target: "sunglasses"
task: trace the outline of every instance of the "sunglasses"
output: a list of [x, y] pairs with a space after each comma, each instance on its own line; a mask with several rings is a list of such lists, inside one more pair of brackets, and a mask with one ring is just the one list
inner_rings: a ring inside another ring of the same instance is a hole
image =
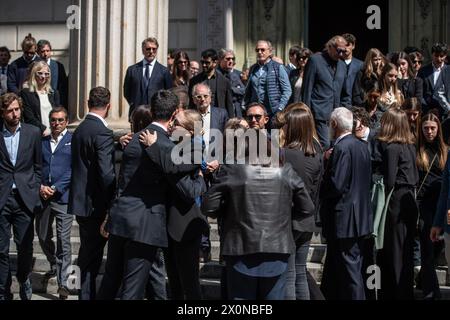
[[301, 56], [297, 58], [300, 60], [307, 60], [308, 58], [308, 56]]
[[424, 62], [420, 60], [415, 60], [414, 59], [413, 64], [421, 64]]
[[36, 72], [36, 74], [40, 77], [46, 77], [46, 78], [50, 77], [50, 73], [48, 72]]
[[227, 61], [235, 61], [235, 57], [228, 57], [224, 59]]
[[339, 55], [345, 54], [346, 53], [346, 49], [341, 48], [337, 47], [335, 47], [336, 50]]
[[213, 61], [203, 60], [201, 60], [201, 64], [204, 65], [209, 65], [213, 63]]
[[62, 123], [66, 121], [66, 119], [64, 118], [51, 118], [50, 121], [52, 123], [57, 123], [55, 122]]
[[150, 52], [151, 51], [155, 52], [159, 49], [154, 47], [150, 47], [148, 48], [144, 48], [145, 51]]
[[261, 52], [259, 51], [264, 52], [268, 49], [262, 48], [258, 48], [254, 50], [256, 51], [254, 52]]
[[246, 117], [248, 121], [253, 121], [254, 118], [256, 121], [260, 121], [263, 116], [264, 115], [247, 115]]
[[181, 64], [179, 65], [183, 64], [187, 64], [190, 62], [186, 61], [178, 61], [178, 64]]

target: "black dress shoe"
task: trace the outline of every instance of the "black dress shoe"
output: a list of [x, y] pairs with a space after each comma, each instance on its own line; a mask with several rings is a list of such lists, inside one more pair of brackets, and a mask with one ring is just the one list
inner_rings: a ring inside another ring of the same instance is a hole
[[69, 289], [66, 287], [63, 286], [58, 288], [59, 299], [62, 300], [66, 300], [70, 294]]
[[56, 265], [51, 265], [51, 269], [47, 272], [46, 271], [45, 277], [50, 278], [54, 277], [58, 274], [57, 273]]
[[24, 283], [20, 284], [20, 290], [19, 295], [21, 300], [31, 300], [32, 296], [32, 287], [30, 279], [27, 279]]

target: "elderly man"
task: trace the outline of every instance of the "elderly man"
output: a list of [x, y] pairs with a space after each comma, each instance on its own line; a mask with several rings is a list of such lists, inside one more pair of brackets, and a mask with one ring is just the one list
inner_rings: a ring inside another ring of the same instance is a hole
[[234, 69], [236, 64], [234, 51], [230, 49], [221, 49], [218, 53], [219, 61], [219, 65], [217, 69], [219, 71], [230, 81], [232, 94], [232, 99], [236, 117], [242, 117], [242, 112], [241, 107], [245, 90], [245, 86], [242, 82], [241, 77], [241, 71]]
[[278, 112], [284, 109], [288, 103], [292, 93], [288, 75], [285, 67], [281, 64], [276, 62], [271, 58], [273, 49], [270, 41], [264, 40], [258, 40], [255, 50], [257, 54], [257, 63], [250, 68], [248, 81], [244, 98], [245, 106], [253, 102], [257, 102], [264, 105], [269, 116], [271, 118]]
[[4, 47], [0, 47], [0, 96], [7, 92], [7, 79], [8, 65], [11, 58], [11, 55], [9, 50], [7, 47], [3, 46]]
[[325, 50], [310, 57], [306, 65], [304, 74], [302, 92], [303, 102], [310, 107], [315, 119], [316, 129], [321, 143], [324, 149], [328, 149], [330, 144], [327, 123], [333, 110], [341, 105], [341, 95], [346, 75], [347, 69], [345, 63], [341, 60], [347, 51], [347, 41], [341, 36], [335, 36], [327, 42]]
[[373, 230], [372, 215], [370, 200], [371, 170], [371, 161], [367, 143], [358, 139], [352, 135], [353, 123], [353, 116], [351, 111], [342, 107], [334, 110], [330, 117], [330, 125], [331, 137], [336, 140], [323, 180], [321, 190], [321, 213], [323, 225], [323, 234], [327, 240], [327, 255], [325, 263], [321, 287], [326, 299], [365, 300], [365, 289], [362, 274], [362, 249], [367, 235], [371, 234]]

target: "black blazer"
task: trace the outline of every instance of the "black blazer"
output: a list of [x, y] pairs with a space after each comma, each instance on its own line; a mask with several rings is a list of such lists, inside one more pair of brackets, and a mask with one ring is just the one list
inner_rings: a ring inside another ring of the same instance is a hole
[[51, 58], [50, 67], [52, 74], [56, 70], [58, 77], [56, 87], [53, 87], [54, 90], [58, 91], [60, 98], [59, 96], [59, 101], [61, 105], [68, 109], [68, 77], [65, 70], [64, 65], [58, 61], [52, 59]]
[[115, 190], [114, 151], [113, 131], [105, 127], [101, 120], [96, 117], [88, 114], [75, 131], [72, 137], [71, 145], [72, 161], [72, 173], [69, 196], [68, 213], [83, 217], [95, 216], [100, 217], [105, 215], [114, 196]]
[[211, 113], [210, 129], [217, 129], [223, 132], [226, 124], [229, 119], [228, 113], [223, 109], [214, 107], [210, 107]]
[[130, 106], [129, 111], [129, 115], [130, 117], [133, 110], [140, 105], [145, 105], [150, 103], [150, 100], [154, 93], [162, 89], [170, 89], [173, 85], [172, 78], [168, 69], [156, 61], [151, 75], [147, 89], [148, 94], [147, 96], [148, 100], [145, 100], [143, 80], [143, 62], [141, 61], [127, 68], [123, 86], [124, 96]]
[[356, 80], [357, 76], [359, 72], [362, 68], [363, 66], [363, 62], [357, 58], [353, 58], [350, 64], [347, 68], [347, 73], [342, 92], [342, 105], [348, 108], [352, 108], [353, 90], [353, 86]]
[[[19, 96], [22, 98], [23, 104], [23, 110], [24, 122], [31, 124], [37, 127], [41, 130], [41, 133], [43, 133], [47, 127], [42, 124], [40, 100], [37, 92], [30, 92], [29, 88], [24, 88], [19, 92]], [[59, 94], [57, 90], [52, 93], [48, 93], [48, 98], [52, 108], [59, 106]]]
[[3, 132], [4, 125], [2, 120], [0, 127], [0, 212], [3, 208], [9, 195], [14, 181], [26, 208], [31, 213], [37, 213], [40, 209], [41, 203], [39, 193], [41, 182], [42, 158], [41, 151], [41, 135], [39, 129], [29, 124], [21, 123], [20, 136], [16, 162], [15, 166], [11, 163], [4, 139]]
[[[146, 129], [157, 133], [157, 142], [146, 149], [139, 141], [140, 132], [136, 133], [125, 149], [123, 154], [119, 180], [119, 194], [111, 209], [107, 229], [111, 234], [158, 247], [167, 247], [168, 243], [167, 236], [167, 216], [166, 208], [173, 196], [170, 187], [174, 187], [177, 191], [181, 201], [185, 201], [188, 207], [192, 204], [196, 196], [200, 196], [205, 189], [203, 179], [199, 179], [194, 182], [189, 177], [181, 183], [178, 182], [186, 175], [184, 173], [172, 174], [168, 173], [177, 169], [171, 161], [170, 152], [174, 145], [164, 130], [151, 123]], [[199, 168], [191, 165], [191, 169]]]
[[211, 87], [211, 82], [214, 81], [215, 82], [216, 90], [211, 89], [213, 97], [212, 98], [212, 105], [216, 107], [222, 108], [227, 111], [230, 118], [235, 116], [235, 112], [233, 104], [232, 91], [231, 84], [229, 80], [221, 73], [216, 71], [214, 77], [208, 80], [205, 74], [201, 73], [191, 79], [189, 83], [190, 108], [195, 109], [196, 107], [194, 103], [192, 93], [193, 87], [197, 84], [204, 82]]
[[373, 232], [373, 217], [370, 200], [371, 180], [371, 160], [367, 143], [356, 138], [351, 134], [346, 136], [335, 145], [330, 159], [327, 164], [321, 189], [321, 212], [323, 231], [326, 238], [331, 239], [356, 238], [368, 235]]
[[436, 86], [434, 84], [434, 70], [432, 64], [428, 64], [428, 65], [419, 70], [418, 76], [423, 80], [423, 96], [426, 110], [436, 108], [443, 114], [448, 112], [450, 110], [444, 110], [442, 103], [439, 102], [438, 92], [439, 88], [444, 87], [444, 95], [448, 103], [450, 103], [450, 66], [444, 64], [444, 66], [439, 79]]
[[[304, 73], [302, 89], [302, 101], [311, 108], [315, 119], [324, 121], [329, 119], [333, 109], [341, 106], [341, 95], [346, 75], [346, 67], [344, 61], [333, 62], [326, 52], [321, 52], [310, 57], [306, 65]], [[336, 71], [333, 71], [332, 64], [336, 62]]]
[[398, 79], [398, 86], [400, 89], [405, 99], [412, 98], [417, 98], [423, 105], [423, 81], [421, 78], [417, 77], [418, 78], [410, 79]]

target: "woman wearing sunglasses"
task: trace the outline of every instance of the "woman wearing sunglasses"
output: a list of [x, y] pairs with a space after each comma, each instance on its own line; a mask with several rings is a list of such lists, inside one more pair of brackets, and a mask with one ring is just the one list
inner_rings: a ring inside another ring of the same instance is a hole
[[50, 135], [49, 113], [52, 109], [60, 104], [59, 93], [51, 88], [51, 76], [50, 69], [45, 61], [38, 61], [33, 64], [29, 73], [28, 79], [24, 84], [24, 88], [19, 93], [19, 94], [23, 101], [24, 117], [24, 122], [34, 125], [40, 128], [42, 135], [46, 136]]

